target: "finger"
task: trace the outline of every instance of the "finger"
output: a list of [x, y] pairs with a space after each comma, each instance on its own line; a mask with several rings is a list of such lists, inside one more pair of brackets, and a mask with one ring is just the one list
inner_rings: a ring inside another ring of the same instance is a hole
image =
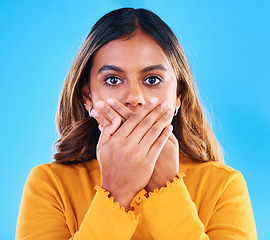
[[174, 126], [170, 125], [166, 127], [165, 127], [160, 135], [152, 145], [149, 150], [147, 154], [149, 157], [149, 159], [153, 159], [155, 162], [158, 157], [165, 144], [172, 132]]
[[121, 122], [124, 122], [125, 120], [121, 115], [116, 112], [113, 108], [103, 101], [101, 100], [96, 103], [96, 106], [100, 113], [109, 120], [112, 121], [117, 117], [120, 116], [121, 120]]
[[179, 144], [177, 139], [173, 133], [171, 133], [168, 139], [170, 141], [174, 144], [177, 145]]
[[130, 115], [126, 121], [124, 122], [122, 126], [116, 134], [118, 134], [122, 136], [122, 137], [126, 137], [129, 136], [134, 129], [141, 121], [143, 119], [156, 107], [158, 103], [158, 99], [155, 97], [148, 101], [140, 108]]
[[99, 125], [100, 126], [104, 127], [111, 124], [111, 121], [109, 120], [102, 114], [100, 112], [98, 109], [92, 109], [91, 112], [91, 116], [95, 118]]
[[109, 141], [115, 131], [120, 127], [121, 123], [121, 119], [119, 116], [113, 120], [110, 125], [108, 125], [105, 127], [104, 127], [102, 132], [101, 133], [97, 147], [97, 151], [99, 151], [100, 148]]
[[[146, 147], [150, 149], [152, 144], [156, 141], [162, 132], [164, 128], [168, 125], [170, 120], [171, 120], [173, 113], [173, 111], [169, 109], [164, 113], [154, 125], [149, 128], [149, 129], [142, 138], [139, 144]], [[142, 123], [143, 125], [143, 120]]]
[[101, 133], [103, 131], [104, 127], [102, 125], [98, 125], [98, 127]]
[[[165, 102], [159, 105], [150, 112], [136, 127], [133, 132], [129, 135], [130, 141], [134, 141], [135, 143], [137, 139], [139, 142], [138, 141], [139, 144], [144, 137], [145, 136], [147, 136], [147, 140], [145, 141], [150, 148], [151, 145], [159, 135], [163, 129], [165, 127], [169, 124], [169, 120], [173, 113], [169, 108], [168, 110], [168, 104]], [[148, 134], [147, 135], [148, 131], [155, 134]]]
[[107, 101], [107, 102], [121, 117], [125, 120], [126, 120], [134, 113], [131, 110], [126, 107], [121, 103], [115, 99], [109, 98]]
[[[91, 112], [92, 116], [99, 122], [99, 128], [101, 131], [102, 132], [106, 127], [106, 131], [111, 135], [113, 135], [116, 130], [120, 127], [121, 123], [121, 117], [118, 115], [114, 116], [116, 117], [110, 121], [107, 119], [95, 109], [94, 108]], [[119, 120], [120, 122], [120, 126], [119, 124], [118, 128], [115, 128], [116, 125], [114, 124], [118, 123]]]

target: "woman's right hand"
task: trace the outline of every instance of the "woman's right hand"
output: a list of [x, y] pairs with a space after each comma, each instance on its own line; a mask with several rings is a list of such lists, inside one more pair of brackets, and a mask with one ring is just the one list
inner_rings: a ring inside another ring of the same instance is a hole
[[[133, 113], [129, 117], [121, 126], [121, 120], [120, 116], [116, 117], [111, 124], [105, 127], [102, 132], [97, 147], [97, 157], [100, 165], [102, 180], [101, 186], [111, 194], [117, 202], [127, 210], [132, 200], [138, 192], [146, 186], [152, 175], [159, 154], [171, 133], [172, 128], [169, 124], [173, 111], [169, 109], [166, 102], [157, 105], [158, 99], [154, 98], [146, 103]], [[98, 119], [98, 112], [93, 110], [93, 116]]]

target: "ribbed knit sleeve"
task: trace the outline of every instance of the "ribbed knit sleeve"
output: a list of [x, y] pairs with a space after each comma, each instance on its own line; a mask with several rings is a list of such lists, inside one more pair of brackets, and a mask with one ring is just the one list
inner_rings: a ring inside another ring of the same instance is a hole
[[[211, 185], [207, 182], [207, 178], [201, 178], [200, 180], [205, 186], [204, 188], [207, 193], [207, 185], [209, 185], [209, 194], [212, 201], [207, 204], [207, 209], [202, 209], [201, 206], [203, 195], [199, 188], [195, 197], [200, 198], [198, 206], [192, 200], [188, 190], [183, 180], [182, 174], [175, 178], [173, 182], [168, 182], [166, 187], [156, 190], [147, 197], [146, 196], [140, 197], [137, 201], [137, 211], [141, 213], [143, 217], [144, 225], [148, 230], [153, 239], [158, 240], [176, 239], [187, 240], [226, 240], [230, 239], [241, 240], [257, 240], [254, 220], [246, 185], [241, 173], [235, 171], [227, 176], [219, 190], [215, 190], [216, 195], [211, 195]], [[198, 212], [203, 216], [210, 215], [209, 219], [203, 223], [199, 217]], [[194, 175], [194, 184], [196, 184], [198, 174], [196, 178]], [[205, 214], [201, 211], [208, 212]]]
[[[108, 239], [127, 240], [131, 238], [137, 226], [140, 216], [136, 216], [132, 211], [125, 212], [124, 209], [119, 207], [119, 204], [114, 202], [113, 198], [108, 197], [109, 193], [104, 190], [100, 187], [96, 185], [96, 192], [82, 221], [76, 232], [73, 232], [73, 226], [70, 227], [68, 223], [71, 221], [67, 219], [75, 209], [70, 208], [65, 202], [67, 201], [62, 184], [54, 173], [51, 168], [45, 165], [41, 165], [32, 170], [26, 182], [23, 194], [17, 225], [16, 240], [24, 239], [25, 240], [38, 240], [46, 239], [68, 240], [66, 239], [83, 240], [89, 239], [93, 240]], [[74, 179], [70, 178], [70, 184], [76, 185], [76, 177], [73, 175]], [[76, 219], [74, 219], [73, 223], [77, 223]], [[92, 188], [88, 191], [94, 191]]]
[[119, 203], [114, 201], [113, 197], [109, 198], [109, 192], [106, 191], [99, 186], [94, 187], [97, 191], [97, 192], [94, 198], [82, 224], [79, 231], [75, 235], [73, 239], [75, 240], [90, 239], [89, 237], [94, 240], [96, 239], [105, 240], [103, 239], [122, 240], [131, 239], [132, 236], [138, 224], [139, 218], [140, 220], [140, 215], [136, 216], [132, 211], [125, 212], [124, 207], [120, 208]]

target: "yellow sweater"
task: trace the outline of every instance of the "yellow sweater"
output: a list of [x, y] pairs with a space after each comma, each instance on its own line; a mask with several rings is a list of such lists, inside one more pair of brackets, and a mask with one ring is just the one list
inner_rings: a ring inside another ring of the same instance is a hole
[[180, 157], [180, 174], [172, 183], [168, 182], [167, 186], [148, 194], [143, 190], [133, 199], [129, 211], [125, 212], [114, 199], [108, 197], [109, 193], [100, 187], [101, 177], [98, 161], [94, 159], [85, 163], [74, 165], [63, 165], [54, 163], [40, 165], [32, 170], [27, 180], [23, 194], [17, 225], [16, 239], [35, 240], [65, 240], [69, 239], [80, 240], [91, 240], [108, 239], [112, 240], [143, 239], [170, 240], [174, 239], [189, 240], [226, 240], [230, 239], [241, 240], [257, 240], [254, 218], [245, 181], [241, 173], [219, 162], [211, 162], [201, 163]]

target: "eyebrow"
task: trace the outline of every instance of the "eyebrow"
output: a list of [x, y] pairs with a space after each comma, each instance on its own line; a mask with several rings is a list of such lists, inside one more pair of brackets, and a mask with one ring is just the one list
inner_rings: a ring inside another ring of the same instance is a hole
[[[157, 65], [151, 65], [146, 67], [139, 72], [144, 73], [149, 71], [156, 70], [168, 71], [165, 67], [159, 64]], [[124, 72], [120, 67], [113, 65], [104, 65], [99, 69], [98, 74], [102, 72], [102, 71], [106, 71], [111, 70], [118, 72]]]
[[124, 72], [121, 68], [114, 65], [104, 65], [99, 69], [98, 74], [103, 71], [105, 71], [112, 70], [118, 72]]
[[141, 73], [144, 73], [149, 71], [156, 70], [168, 71], [165, 67], [159, 64], [160, 65], [154, 65], [148, 66], [142, 70], [141, 69]]

